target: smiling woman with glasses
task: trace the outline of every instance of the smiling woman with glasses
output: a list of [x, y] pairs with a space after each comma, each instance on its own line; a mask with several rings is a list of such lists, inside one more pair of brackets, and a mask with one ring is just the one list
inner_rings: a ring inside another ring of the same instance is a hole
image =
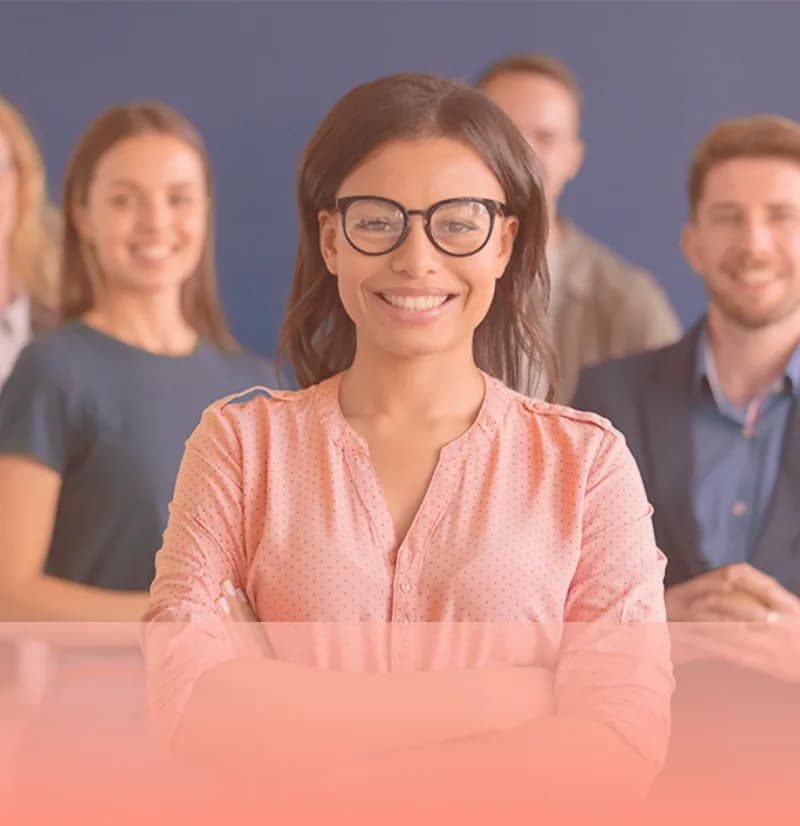
[[[598, 675], [589, 635], [565, 631], [564, 623], [598, 623], [599, 629], [662, 620], [664, 558], [654, 544], [649, 508], [636, 466], [620, 435], [604, 419], [526, 398], [512, 390], [521, 354], [548, 365], [544, 199], [535, 157], [510, 120], [481, 93], [465, 85], [426, 75], [405, 74], [383, 78], [355, 88], [333, 107], [308, 143], [299, 172], [300, 240], [282, 345], [303, 390], [291, 392], [257, 388], [211, 406], [187, 445], [153, 586], [144, 635], [159, 728], [178, 753], [239, 754], [245, 742], [255, 765], [314, 768], [319, 752], [343, 757], [419, 746], [428, 757], [497, 770], [518, 753], [530, 789], [570, 777], [570, 790], [588, 778], [596, 759], [618, 761], [625, 795], [647, 783], [663, 756], [672, 676], [663, 645], [615, 653], [614, 671]], [[255, 646], [263, 656], [233, 660], [227, 641], [201, 627], [246, 618], [274, 624]], [[496, 637], [511, 626], [524, 635], [549, 626], [561, 651], [554, 677], [538, 646]], [[238, 723], [216, 712], [235, 705]]]

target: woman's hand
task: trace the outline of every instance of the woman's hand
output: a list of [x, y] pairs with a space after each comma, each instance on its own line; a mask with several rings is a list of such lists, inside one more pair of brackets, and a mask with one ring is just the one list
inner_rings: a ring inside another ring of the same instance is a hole
[[265, 631], [243, 591], [239, 588], [235, 587], [229, 579], [222, 584], [222, 594], [216, 601], [217, 610], [220, 616], [227, 625], [230, 638], [238, 654], [243, 657], [273, 657], [274, 653], [268, 639]]

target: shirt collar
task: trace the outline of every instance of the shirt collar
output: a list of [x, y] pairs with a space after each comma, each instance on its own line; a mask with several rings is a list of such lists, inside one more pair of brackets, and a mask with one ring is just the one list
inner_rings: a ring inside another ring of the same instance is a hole
[[786, 365], [784, 372], [785, 379], [790, 383], [791, 394], [796, 397], [800, 397], [800, 343], [795, 348]]
[[[723, 402], [723, 394], [717, 378], [713, 352], [710, 346], [707, 324], [703, 324], [697, 338], [693, 388], [696, 394], [702, 394], [708, 387], [719, 407]], [[800, 397], [800, 343], [794, 350], [784, 369], [783, 373], [769, 389], [769, 393], [779, 393], [786, 389], [795, 397]]]

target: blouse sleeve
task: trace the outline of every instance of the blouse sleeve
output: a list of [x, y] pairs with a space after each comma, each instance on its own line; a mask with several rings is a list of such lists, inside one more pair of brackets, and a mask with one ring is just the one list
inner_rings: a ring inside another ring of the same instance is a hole
[[170, 743], [196, 680], [210, 668], [234, 657], [223, 622], [216, 609], [222, 583], [228, 579], [241, 585], [245, 576], [246, 558], [244, 537], [241, 447], [234, 426], [225, 412], [223, 400], [205, 411], [198, 426], [187, 442], [177, 480], [162, 547], [156, 556], [156, 572], [144, 621], [142, 640], [147, 667], [150, 702], [157, 734], [164, 744]]
[[565, 612], [565, 631], [556, 676], [556, 694], [559, 713], [590, 718], [608, 724], [648, 761], [659, 767], [664, 759], [669, 731], [669, 709], [673, 683], [663, 591], [666, 558], [656, 546], [651, 519], [652, 512], [634, 459], [618, 431], [607, 429], [587, 477], [584, 499], [581, 553], [568, 594]]

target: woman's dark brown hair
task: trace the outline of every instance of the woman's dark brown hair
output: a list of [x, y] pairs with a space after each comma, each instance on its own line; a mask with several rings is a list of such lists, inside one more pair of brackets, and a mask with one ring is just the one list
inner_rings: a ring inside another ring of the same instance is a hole
[[333, 208], [337, 191], [348, 174], [369, 155], [388, 141], [445, 137], [458, 140], [476, 150], [496, 176], [505, 193], [505, 201], [520, 223], [513, 252], [485, 319], [476, 330], [473, 345], [476, 365], [513, 387], [532, 386], [535, 376], [520, 376], [526, 361], [534, 373], [543, 368], [552, 387], [555, 380], [555, 362], [545, 320], [550, 284], [543, 253], [547, 234], [546, 208], [538, 166], [531, 149], [508, 117], [481, 92], [466, 84], [422, 74], [397, 74], [362, 84], [348, 93], [331, 109], [310, 140], [301, 161], [297, 189], [300, 218], [300, 236], [289, 305], [281, 333], [279, 357], [289, 361], [300, 387], [307, 387], [351, 366], [355, 351], [355, 328], [338, 298], [337, 280], [328, 273], [319, 248], [318, 211]]
[[74, 206], [85, 204], [94, 172], [101, 157], [113, 146], [124, 139], [150, 134], [161, 134], [176, 137], [190, 146], [199, 155], [204, 171], [209, 207], [207, 231], [197, 268], [182, 286], [181, 302], [185, 320], [202, 336], [224, 350], [233, 351], [240, 349], [227, 325], [218, 295], [214, 253], [213, 209], [213, 183], [208, 154], [201, 136], [183, 115], [162, 102], [140, 102], [116, 106], [105, 111], [89, 126], [74, 151], [68, 165], [64, 186], [64, 216], [65, 224], [62, 275], [62, 315], [64, 319], [77, 318], [92, 307], [95, 299], [92, 261], [87, 260], [89, 254], [79, 235], [73, 215]]

